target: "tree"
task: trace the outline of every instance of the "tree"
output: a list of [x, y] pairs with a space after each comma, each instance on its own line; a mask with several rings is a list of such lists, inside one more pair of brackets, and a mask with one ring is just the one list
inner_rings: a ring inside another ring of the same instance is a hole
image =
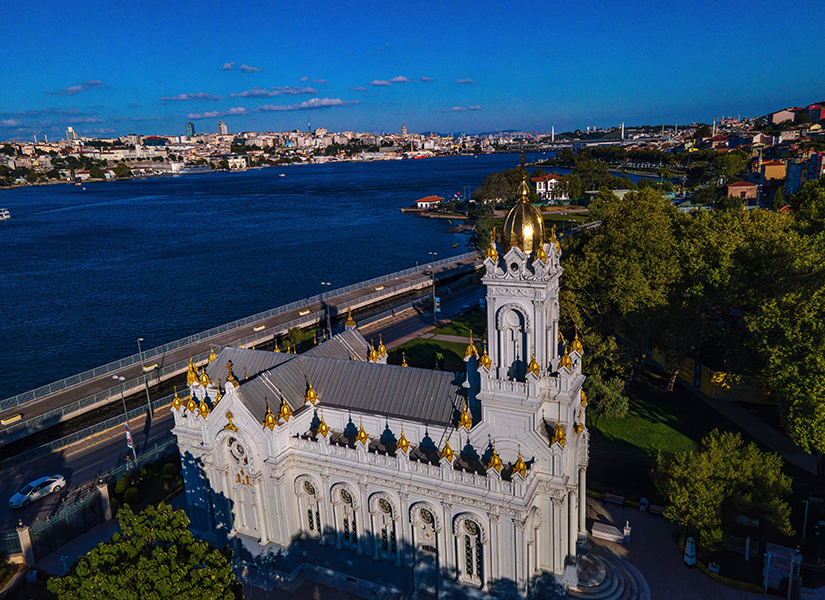
[[718, 155], [714, 161], [714, 167], [717, 174], [720, 177], [727, 183], [738, 178], [740, 174], [744, 171], [747, 165], [747, 156], [743, 157], [738, 151], [733, 151]]
[[88, 598], [108, 598], [121, 600], [206, 600], [216, 598], [232, 598], [242, 600], [242, 591], [232, 572], [231, 551], [217, 549], [202, 541], [197, 541], [188, 529], [189, 520], [184, 511], [175, 511], [169, 505], [162, 503], [135, 515], [126, 504], [117, 512], [121, 531], [114, 533], [111, 540], [101, 544], [76, 562], [66, 576], [49, 578], [48, 589], [62, 600], [84, 600]]
[[694, 138], [700, 140], [706, 138], [710, 138], [712, 135], [712, 130], [708, 124], [700, 124], [696, 130], [694, 134]]
[[102, 179], [106, 177], [105, 176], [103, 172], [99, 166], [95, 165], [93, 165], [90, 170], [90, 177], [98, 179]]
[[779, 210], [787, 204], [784, 197], [784, 186], [779, 186], [776, 191], [772, 200], [771, 208], [774, 210]]
[[131, 171], [128, 166], [124, 162], [120, 162], [115, 166], [114, 171], [115, 176], [119, 178], [124, 178], [131, 177]]
[[670, 456], [658, 453], [653, 470], [653, 477], [659, 491], [668, 503], [664, 516], [673, 521], [677, 521], [703, 546], [713, 550], [723, 542], [726, 528], [742, 514], [762, 519], [775, 529], [785, 534], [791, 534], [790, 519], [790, 507], [784, 499], [791, 491], [791, 479], [781, 471], [782, 459], [778, 454], [761, 452], [753, 442], [745, 446], [739, 434], [715, 430], [702, 439], [699, 451], [685, 452]]
[[588, 399], [588, 413], [593, 412], [597, 417], [622, 418], [626, 415], [628, 408], [628, 398], [624, 393], [625, 383], [620, 377], [614, 377], [605, 381], [597, 374], [588, 376], [584, 386]]

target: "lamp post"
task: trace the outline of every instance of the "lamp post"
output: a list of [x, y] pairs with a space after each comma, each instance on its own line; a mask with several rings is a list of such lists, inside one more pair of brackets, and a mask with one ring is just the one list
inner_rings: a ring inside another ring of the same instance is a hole
[[804, 541], [806, 533], [807, 518], [808, 510], [809, 500], [804, 500], [805, 506], [805, 510], [803, 524], [802, 536]]
[[123, 387], [125, 379], [123, 376], [112, 375], [112, 379], [119, 382], [121, 390], [121, 397], [123, 406], [126, 430], [127, 432], [127, 442], [130, 446], [134, 460], [134, 464], [137, 465], [137, 459], [133, 441], [131, 439], [131, 434], [129, 426], [128, 412], [126, 407], [124, 389]]
[[[332, 338], [331, 321], [330, 323], [329, 311], [328, 307], [325, 307], [326, 319], [326, 324], [330, 339]], [[328, 292], [332, 284], [333, 283], [323, 281], [319, 283], [323, 286], [326, 286], [326, 289]]]
[[[435, 276], [433, 264], [434, 258], [431, 258], [431, 263], [430, 267], [432, 280], [433, 298], [433, 307], [434, 325], [437, 325], [438, 299], [436, 296], [436, 289]], [[428, 254], [432, 257], [437, 256], [437, 252], [429, 252]]]
[[[144, 382], [147, 402], [148, 412], [148, 416], [152, 418], [153, 414], [150, 397], [148, 387], [149, 389], [148, 380], [148, 375], [144, 375]], [[141, 347], [141, 343], [145, 339], [141, 337], [142, 338], [137, 338], [137, 342], [139, 350], [141, 369], [145, 374], [144, 362], [143, 355]]]

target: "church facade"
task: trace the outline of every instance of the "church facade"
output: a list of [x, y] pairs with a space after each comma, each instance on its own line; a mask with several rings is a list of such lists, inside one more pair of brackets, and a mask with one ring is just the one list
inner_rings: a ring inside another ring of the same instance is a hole
[[527, 597], [535, 578], [547, 573], [564, 585], [575, 585], [577, 540], [585, 534], [584, 507], [588, 444], [581, 367], [582, 347], [577, 337], [566, 343], [559, 329], [560, 248], [554, 234], [547, 241], [541, 216], [527, 200], [527, 186], [523, 181], [519, 201], [507, 216], [499, 245], [492, 238], [484, 260], [488, 343], [476, 345], [471, 338], [465, 354], [466, 373], [451, 373], [387, 364], [383, 342], [377, 348], [360, 334], [350, 316], [346, 330], [300, 355], [227, 347], [200, 372], [190, 363], [190, 401], [173, 403], [177, 439], [182, 458], [188, 508], [193, 524], [209, 538], [228, 540], [255, 566], [257, 581], [285, 585], [303, 571], [360, 585], [364, 589], [412, 592], [419, 596], [454, 597], [458, 588], [477, 596]]

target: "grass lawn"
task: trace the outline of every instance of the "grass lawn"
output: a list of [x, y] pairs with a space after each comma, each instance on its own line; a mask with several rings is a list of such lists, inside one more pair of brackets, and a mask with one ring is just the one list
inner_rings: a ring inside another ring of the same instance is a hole
[[429, 369], [435, 368], [437, 354], [442, 355], [438, 360], [439, 369], [450, 372], [463, 371], [466, 366], [463, 360], [466, 344], [418, 338], [390, 351], [388, 358], [388, 364], [401, 364], [403, 351], [406, 355], [408, 366]]
[[469, 339], [471, 332], [477, 342], [485, 337], [487, 326], [487, 317], [486, 312], [478, 308], [474, 308], [447, 324], [431, 331], [429, 333], [440, 335], [465, 336]]

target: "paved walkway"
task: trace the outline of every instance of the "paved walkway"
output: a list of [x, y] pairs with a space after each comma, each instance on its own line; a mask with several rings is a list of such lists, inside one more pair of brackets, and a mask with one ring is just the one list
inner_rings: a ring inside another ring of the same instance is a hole
[[610, 505], [588, 498], [587, 502], [588, 532], [595, 522], [608, 523], [622, 529], [627, 521], [632, 529], [630, 543], [626, 545], [616, 544], [599, 540], [598, 543], [635, 566], [647, 581], [652, 599], [683, 600], [767, 600], [773, 596], [744, 592], [718, 583], [695, 568], [687, 568], [683, 562], [683, 557], [678, 547], [671, 539], [673, 524], [663, 517], [646, 515], [632, 509]]

